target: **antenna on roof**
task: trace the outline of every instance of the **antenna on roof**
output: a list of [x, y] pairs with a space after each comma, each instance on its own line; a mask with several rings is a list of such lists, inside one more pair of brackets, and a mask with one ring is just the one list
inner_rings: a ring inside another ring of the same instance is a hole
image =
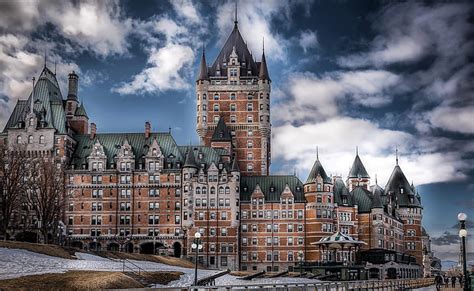
[[358, 146], [356, 146], [356, 156], [358, 156]]
[[264, 36], [261, 38], [263, 39], [262, 42], [262, 50], [264, 54]]
[[319, 160], [319, 150], [317, 145], [316, 147], [316, 152], [317, 160]]
[[171, 127], [169, 127], [169, 134], [171, 134]]
[[55, 57], [54, 62], [54, 75], [56, 76], [57, 62]]
[[238, 22], [237, 14], [238, 10], [238, 4], [237, 0], [235, 0], [235, 10], [234, 21], [235, 27], [237, 26]]
[[396, 146], [396, 164], [397, 166], [399, 161], [398, 154], [398, 149]]
[[44, 55], [44, 68], [48, 67], [47, 66], [47, 51], [45, 48]]
[[377, 176], [377, 174], [375, 174], [375, 184], [378, 185]]

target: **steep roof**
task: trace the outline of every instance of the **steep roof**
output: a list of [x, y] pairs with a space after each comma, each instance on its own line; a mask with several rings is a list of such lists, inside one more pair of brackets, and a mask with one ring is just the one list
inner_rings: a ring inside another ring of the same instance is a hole
[[357, 204], [359, 213], [367, 213], [371, 212], [372, 204], [373, 206], [372, 200], [372, 196], [371, 192], [364, 188], [360, 186], [356, 186], [351, 192], [351, 194], [354, 200], [354, 204]]
[[87, 114], [84, 106], [82, 102], [77, 108], [75, 114], [75, 116], [81, 116], [88, 117], [88, 115]]
[[212, 136], [211, 141], [232, 141], [231, 131], [230, 130], [227, 126], [224, 121], [224, 118], [221, 116], [216, 127]]
[[358, 154], [357, 154], [350, 170], [348, 177], [351, 178], [370, 178], [370, 177], [365, 168]]
[[318, 158], [317, 158], [312, 168], [306, 181], [306, 183], [310, 183], [315, 182], [318, 175], [320, 175], [322, 178], [324, 183], [331, 183], [331, 180], [327, 175], [323, 167]]
[[174, 139], [170, 133], [151, 133], [150, 138], [146, 138], [143, 133], [98, 133], [93, 140], [88, 134], [73, 135], [77, 143], [76, 149], [73, 155], [72, 162], [76, 169], [81, 169], [83, 164], [87, 164], [87, 158], [91, 153], [94, 143], [98, 140], [103, 147], [107, 158], [107, 168], [113, 163], [115, 163], [114, 159], [123, 143], [126, 139], [132, 148], [135, 159], [136, 169], [142, 161], [143, 156], [147, 153], [148, 149], [156, 137], [156, 139], [165, 158], [165, 162], [172, 162], [174, 167], [176, 167], [176, 162], [184, 160], [183, 156], [180, 151]]
[[[336, 203], [340, 206], [342, 205], [353, 206], [352, 196], [350, 194], [344, 182], [341, 178], [337, 178], [335, 181], [333, 191], [334, 198], [334, 202]], [[346, 204], [343, 204], [343, 196], [347, 197], [346, 198]]]
[[[400, 207], [421, 207], [421, 203], [413, 191], [411, 186], [399, 165], [397, 164], [394, 169], [389, 179], [385, 188], [385, 192], [386, 196], [390, 191], [395, 195], [397, 203]], [[410, 198], [413, 198], [413, 202], [410, 201]]]
[[[240, 197], [241, 201], [251, 201], [251, 196], [258, 184], [265, 197], [265, 200], [271, 202], [279, 202], [281, 193], [282, 193], [287, 185], [293, 194], [295, 202], [305, 202], [303, 190], [303, 185], [301, 181], [295, 176], [291, 175], [280, 176], [276, 175], [271, 175], [267, 176], [245, 176], [241, 178], [240, 185]], [[270, 189], [273, 186], [275, 191], [271, 192]]]
[[39, 119], [45, 122], [45, 128], [54, 128], [60, 134], [64, 134], [67, 132], [66, 125], [66, 118], [63, 105], [63, 99], [55, 74], [46, 67], [44, 67], [34, 87], [34, 100], [32, 100], [33, 96], [33, 89], [27, 100], [18, 101], [13, 112], [8, 121], [3, 132], [11, 128], [18, 128], [19, 121], [24, 121], [27, 115], [30, 111], [31, 101], [33, 101], [33, 111]]
[[205, 51], [203, 47], [203, 49], [200, 64], [200, 68], [197, 80], [206, 80], [209, 78], [208, 73], [208, 69], [205, 56]]
[[229, 57], [235, 47], [236, 54], [237, 52], [238, 59], [241, 64], [245, 61], [246, 65], [244, 66], [248, 69], [241, 71], [241, 75], [245, 76], [247, 74], [247, 70], [250, 70], [252, 76], [258, 76], [258, 64], [254, 60], [252, 55], [249, 50], [247, 45], [244, 40], [240, 32], [236, 23], [231, 33], [225, 43], [216, 59], [211, 67], [209, 71], [209, 75], [216, 76], [216, 72], [218, 68], [221, 72], [221, 76], [226, 76], [227, 74], [226, 66], [224, 66], [224, 63], [229, 61]]
[[259, 69], [259, 79], [264, 80], [270, 80], [269, 74], [266, 62], [265, 54], [263, 51], [262, 56], [262, 58]]
[[[218, 165], [220, 161], [220, 156], [225, 153], [219, 149], [212, 148], [212, 147], [196, 145], [191, 145], [189, 146], [178, 146], [181, 156], [186, 157], [188, 152], [193, 154], [194, 160], [199, 169], [203, 163], [206, 170], [213, 163], [216, 165]], [[228, 163], [223, 165], [226, 167], [229, 167]], [[185, 163], [186, 165], [186, 160]]]
[[183, 166], [184, 167], [198, 168], [198, 166], [196, 162], [194, 154], [194, 150], [192, 149], [191, 149], [186, 153], [186, 157], [185, 162]]
[[234, 157], [232, 163], [231, 171], [234, 172], [240, 172], [238, 165], [237, 159], [238, 158]]

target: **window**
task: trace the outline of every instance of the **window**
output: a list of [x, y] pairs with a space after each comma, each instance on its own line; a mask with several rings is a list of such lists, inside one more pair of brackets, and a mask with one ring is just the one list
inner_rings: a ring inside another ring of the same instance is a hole
[[39, 142], [40, 144], [44, 144], [45, 140], [44, 136], [42, 134], [39, 138]]
[[204, 93], [202, 99], [205, 100], [207, 99], [207, 95], [205, 94]]
[[219, 105], [218, 104], [214, 104], [213, 109], [215, 111], [219, 111]]
[[216, 93], [214, 96], [214, 100], [219, 100], [219, 94]]
[[248, 103], [247, 106], [247, 111], [253, 111], [253, 104], [252, 103]]
[[252, 140], [248, 140], [247, 143], [247, 148], [253, 148], [253, 141]]
[[31, 134], [28, 138], [28, 143], [31, 144], [33, 143], [33, 137]]
[[253, 123], [253, 116], [249, 116], [251, 115], [247, 116], [247, 122], [249, 123]]
[[236, 111], [236, 104], [230, 104], [230, 111]]
[[218, 123], [218, 122], [220, 118], [218, 115], [215, 115], [214, 118], [214, 122], [217, 123]]
[[247, 171], [253, 171], [253, 164], [249, 163], [251, 164], [247, 164]]
[[16, 142], [18, 143], [16, 144], [21, 144], [22, 140], [21, 136], [17, 136]]

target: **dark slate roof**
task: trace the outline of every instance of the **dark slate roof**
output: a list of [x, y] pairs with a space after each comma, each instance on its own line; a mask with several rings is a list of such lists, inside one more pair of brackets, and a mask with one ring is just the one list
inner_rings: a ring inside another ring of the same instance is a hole
[[373, 203], [372, 207], [375, 208], [384, 208], [384, 202], [382, 198], [383, 190], [380, 186], [376, 185], [375, 185], [372, 190]]
[[[245, 176], [241, 178], [240, 185], [240, 197], [241, 201], [251, 201], [251, 195], [257, 186], [258, 185], [261, 189], [265, 197], [265, 200], [269, 202], [279, 202], [281, 193], [282, 193], [287, 185], [293, 194], [295, 202], [305, 202], [305, 199], [303, 191], [303, 185], [301, 181], [295, 176], [291, 175], [280, 176], [276, 175], [272, 175], [268, 176]], [[275, 192], [270, 192], [270, 188], [273, 186], [275, 188]], [[298, 186], [299, 191], [296, 190]]]
[[351, 192], [351, 194], [354, 200], [354, 203], [358, 205], [358, 212], [361, 213], [367, 213], [371, 212], [372, 204], [373, 206], [372, 197], [372, 193], [366, 189], [360, 186], [356, 186]]
[[[341, 178], [337, 178], [335, 181], [334, 188], [333, 187], [334, 202], [338, 204], [340, 207], [341, 205], [348, 206], [353, 206], [353, 200], [344, 182]], [[347, 201], [347, 205], [342, 203], [343, 200], [343, 196], [346, 196]]]
[[[220, 156], [222, 153], [220, 150], [205, 146], [200, 146], [192, 145], [190, 146], [178, 146], [180, 152], [183, 157], [186, 157], [186, 153], [190, 152], [194, 153], [194, 159], [199, 168], [201, 168], [200, 164], [205, 164], [205, 170], [213, 163], [218, 166], [220, 160]], [[200, 152], [202, 154], [202, 158], [200, 160], [199, 156]]]
[[[42, 120], [46, 122], [45, 128], [54, 128], [60, 134], [64, 134], [67, 132], [66, 125], [66, 118], [63, 105], [63, 99], [55, 74], [46, 67], [44, 67], [35, 85], [35, 94], [33, 102], [33, 110], [37, 116], [38, 120]], [[33, 91], [32, 91], [27, 100], [18, 101], [13, 112], [8, 121], [3, 132], [10, 128], [18, 128], [19, 121], [25, 121], [26, 115], [29, 114], [32, 95]]]
[[249, 50], [247, 45], [244, 40], [236, 24], [220, 52], [209, 71], [209, 76], [216, 76], [217, 67], [221, 72], [221, 76], [227, 76], [227, 71], [225, 66], [223, 66], [224, 60], [227, 62], [229, 61], [229, 57], [234, 47], [238, 56], [238, 59], [241, 64], [245, 61], [246, 65], [245, 66], [246, 69], [241, 71], [241, 76], [246, 76], [249, 69], [252, 76], [258, 76], [258, 66], [259, 64], [255, 62], [252, 55]]
[[198, 168], [198, 166], [196, 162], [194, 154], [192, 149], [191, 149], [186, 153], [186, 157], [185, 162], [183, 166], [184, 167]]
[[82, 164], [87, 164], [87, 158], [91, 152], [94, 143], [98, 140], [103, 147], [107, 158], [107, 167], [109, 168], [115, 162], [114, 158], [120, 150], [120, 147], [126, 139], [132, 147], [135, 158], [136, 169], [142, 161], [142, 158], [147, 152], [155, 137], [160, 147], [165, 159], [165, 164], [168, 162], [172, 162], [174, 167], [176, 167], [176, 162], [184, 160], [183, 156], [178, 147], [174, 139], [170, 133], [151, 133], [150, 138], [146, 138], [144, 133], [104, 133], [102, 134], [96, 134], [95, 138], [91, 139], [89, 134], [74, 135], [74, 138], [77, 142], [76, 150], [73, 155], [72, 164], [74, 164], [77, 169], [82, 169]]
[[237, 159], [238, 158], [234, 157], [232, 162], [231, 171], [234, 172], [240, 172], [238, 165]]
[[206, 80], [209, 78], [208, 73], [208, 69], [205, 56], [205, 51], [203, 47], [203, 49], [200, 64], [200, 68], [197, 80]]
[[[399, 165], [397, 164], [394, 169], [389, 179], [385, 188], [385, 192], [386, 196], [391, 191], [395, 196], [397, 203], [400, 207], [422, 207], [420, 202], [413, 191], [411, 186], [404, 174]], [[410, 202], [410, 197], [413, 197], [413, 202], [414, 203]], [[403, 193], [401, 192], [403, 188]]]
[[231, 131], [230, 130], [227, 126], [224, 121], [224, 118], [221, 116], [216, 127], [212, 136], [211, 141], [232, 141]]
[[326, 183], [331, 183], [331, 180], [327, 175], [323, 167], [318, 158], [317, 158], [314, 164], [306, 181], [306, 183], [311, 183], [316, 181], [316, 177], [318, 176], [318, 173], [322, 178], [325, 184]]
[[358, 154], [357, 154], [353, 163], [348, 177], [351, 178], [370, 178], [370, 177], [365, 168]]
[[265, 53], [262, 53], [262, 58], [259, 69], [259, 79], [263, 80], [267, 80], [270, 81], [269, 73], [268, 70], [266, 62]]
[[87, 114], [84, 106], [82, 102], [77, 108], [75, 114], [75, 116], [81, 116], [88, 117], [88, 115]]

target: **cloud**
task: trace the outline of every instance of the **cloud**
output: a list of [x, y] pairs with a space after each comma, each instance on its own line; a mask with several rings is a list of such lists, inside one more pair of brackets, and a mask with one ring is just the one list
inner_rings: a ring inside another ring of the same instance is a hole
[[474, 134], [474, 105], [469, 106], [459, 107], [440, 107], [436, 108], [432, 111], [427, 114], [428, 120], [432, 127], [438, 128], [453, 132], [457, 132], [467, 134]]
[[173, 6], [174, 9], [180, 17], [182, 17], [186, 20], [192, 23], [196, 23], [200, 21], [202, 18], [195, 5], [192, 1], [188, 0], [172, 0], [174, 1], [170, 1]]
[[159, 49], [151, 51], [148, 61], [149, 67], [133, 77], [131, 82], [122, 84], [112, 90], [121, 94], [135, 94], [152, 93], [158, 91], [175, 90], [186, 89], [190, 87], [189, 82], [181, 76], [182, 70], [185, 68], [189, 69], [194, 62], [195, 56], [193, 51], [190, 47], [177, 44], [169, 44]]
[[316, 48], [318, 45], [318, 40], [317, 35], [315, 31], [306, 30], [301, 32], [298, 41], [305, 54], [309, 49], [313, 48]]

